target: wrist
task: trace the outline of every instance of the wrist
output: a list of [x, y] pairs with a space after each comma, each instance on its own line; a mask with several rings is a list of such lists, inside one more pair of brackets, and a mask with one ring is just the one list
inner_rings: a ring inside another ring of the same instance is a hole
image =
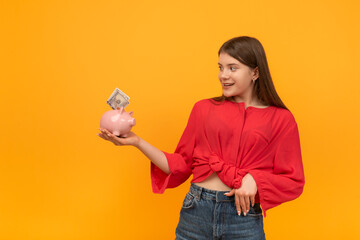
[[141, 145], [143, 140], [138, 136], [136, 136], [136, 139], [133, 145], [135, 147], [139, 149], [140, 149]]

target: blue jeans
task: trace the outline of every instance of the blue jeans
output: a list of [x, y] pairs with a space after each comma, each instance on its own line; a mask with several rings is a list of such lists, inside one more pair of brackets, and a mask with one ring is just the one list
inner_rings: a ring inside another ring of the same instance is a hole
[[239, 216], [236, 209], [234, 196], [228, 197], [224, 195], [227, 191], [216, 191], [200, 187], [193, 183], [191, 183], [190, 190], [186, 195], [180, 213], [180, 218], [176, 230], [176, 240], [187, 240], [191, 239], [198, 240], [242, 239], [251, 240], [265, 240], [265, 235], [263, 227], [263, 219], [262, 210], [259, 203], [255, 203], [254, 207], [250, 206], [249, 212], [244, 217], [243, 213]]

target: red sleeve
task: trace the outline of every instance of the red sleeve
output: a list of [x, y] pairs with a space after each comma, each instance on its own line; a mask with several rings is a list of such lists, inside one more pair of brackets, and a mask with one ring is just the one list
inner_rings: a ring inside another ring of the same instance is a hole
[[249, 170], [249, 172], [255, 180], [256, 182], [260, 199], [260, 203], [264, 211], [288, 201], [294, 200], [302, 194], [305, 182], [305, 179], [302, 160], [300, 142], [297, 123], [293, 121], [286, 129], [278, 140], [275, 151], [273, 173], [260, 170]]
[[151, 162], [151, 177], [152, 189], [154, 193], [163, 193], [166, 188], [174, 188], [185, 182], [189, 178], [192, 173], [192, 160], [193, 152], [195, 145], [195, 137], [196, 125], [198, 120], [196, 108], [197, 104], [196, 103], [193, 107], [185, 129], [176, 148], [174, 153], [169, 153], [162, 151], [165, 155], [169, 164], [170, 174], [166, 174], [159, 168]]

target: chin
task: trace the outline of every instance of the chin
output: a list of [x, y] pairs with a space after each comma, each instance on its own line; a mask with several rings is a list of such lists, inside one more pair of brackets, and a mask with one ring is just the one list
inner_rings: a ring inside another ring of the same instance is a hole
[[230, 97], [235, 96], [233, 94], [225, 93], [223, 91], [223, 95], [226, 97]]

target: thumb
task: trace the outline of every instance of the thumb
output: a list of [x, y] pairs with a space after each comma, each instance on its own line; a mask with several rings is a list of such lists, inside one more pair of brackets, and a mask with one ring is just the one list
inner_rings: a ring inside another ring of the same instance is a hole
[[229, 192], [224, 194], [224, 195], [229, 196], [233, 196], [235, 193], [235, 189], [233, 189]]

